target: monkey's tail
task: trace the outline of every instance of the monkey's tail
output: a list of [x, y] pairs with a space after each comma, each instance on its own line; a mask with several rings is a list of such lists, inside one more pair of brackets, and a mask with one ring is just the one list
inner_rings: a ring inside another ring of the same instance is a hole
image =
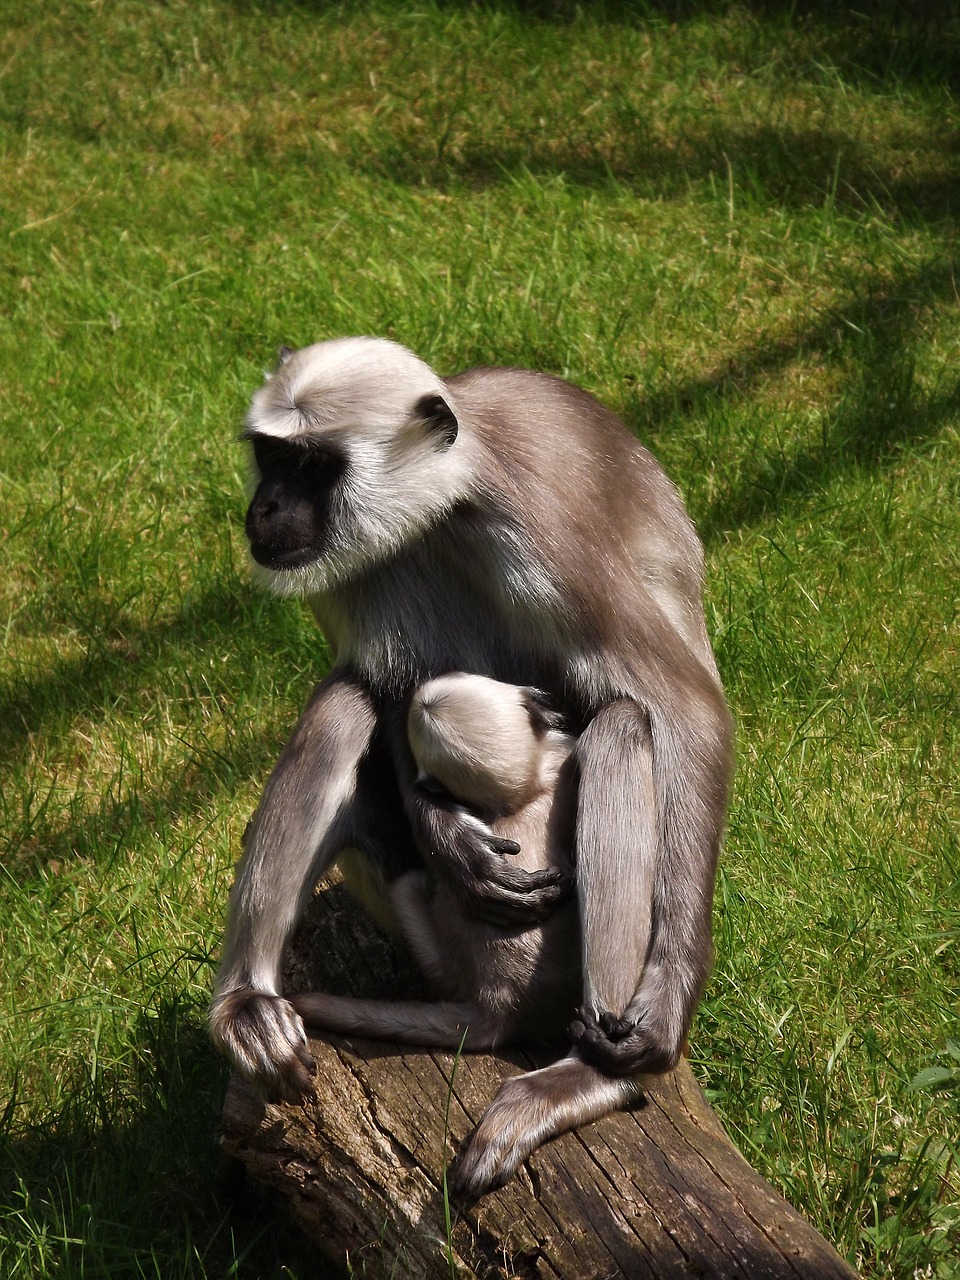
[[514, 1077], [503, 1084], [479, 1124], [451, 1166], [448, 1177], [452, 1193], [462, 1199], [473, 1199], [504, 1184], [533, 1151], [550, 1139], [630, 1104], [640, 1096], [646, 1076], [608, 1077], [574, 1053], [545, 1068]]
[[475, 1051], [495, 1048], [503, 1041], [505, 1028], [502, 1019], [470, 1002], [427, 1002], [372, 1000], [345, 998], [315, 992], [290, 996], [290, 1002], [308, 1025], [324, 1031], [345, 1035], [351, 1034], [421, 1046]]

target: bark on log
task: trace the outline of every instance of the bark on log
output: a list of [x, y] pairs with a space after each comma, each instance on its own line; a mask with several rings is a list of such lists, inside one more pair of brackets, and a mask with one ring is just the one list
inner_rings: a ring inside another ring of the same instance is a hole
[[[441, 1170], [508, 1075], [551, 1060], [515, 1052], [495, 1056], [406, 1051], [382, 1042], [336, 1040], [311, 1044], [317, 1063], [317, 1099], [306, 1107], [264, 1104], [235, 1076], [230, 1083], [223, 1112], [223, 1147], [258, 1180], [282, 1192], [310, 1237], [333, 1259], [349, 1258], [354, 1275], [418, 1280], [452, 1276], [525, 1280], [671, 1280], [675, 1277], [758, 1280], [846, 1280], [856, 1274], [797, 1212], [747, 1164], [726, 1136], [685, 1062], [631, 1111], [618, 1113], [540, 1148], [514, 1181], [465, 1210], [451, 1210], [452, 1230], [446, 1228]], [[288, 990], [316, 988], [360, 995], [407, 995], [419, 979], [338, 887], [318, 893], [294, 944], [287, 976]]]

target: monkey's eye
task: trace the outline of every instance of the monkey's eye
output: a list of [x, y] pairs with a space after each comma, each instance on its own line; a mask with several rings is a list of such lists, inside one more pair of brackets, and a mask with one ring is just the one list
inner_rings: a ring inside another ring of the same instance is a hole
[[244, 434], [241, 438], [249, 442], [252, 448], [255, 463], [259, 471], [264, 474], [279, 467], [289, 469], [296, 466], [295, 455], [297, 451], [285, 441], [251, 432]]
[[262, 477], [274, 473], [307, 472], [310, 480], [316, 483], [332, 483], [341, 475], [345, 467], [343, 456], [328, 444], [312, 440], [293, 442], [251, 432], [245, 436], [252, 446], [256, 465]]
[[299, 465], [328, 469], [337, 473], [342, 472], [345, 466], [345, 460], [342, 451], [335, 447], [331, 443], [314, 440], [308, 440], [294, 447], [299, 459]]
[[433, 796], [448, 796], [449, 793], [439, 780], [429, 775], [422, 775], [417, 778], [416, 785], [422, 791]]

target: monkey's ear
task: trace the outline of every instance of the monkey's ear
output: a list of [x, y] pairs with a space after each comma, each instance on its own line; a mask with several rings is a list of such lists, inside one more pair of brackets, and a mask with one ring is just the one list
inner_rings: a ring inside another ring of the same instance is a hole
[[524, 687], [521, 692], [523, 703], [530, 717], [535, 733], [541, 736], [551, 729], [561, 729], [563, 725], [563, 715], [553, 704], [546, 693], [541, 690], [531, 687]]
[[277, 356], [278, 367], [284, 366], [295, 352], [295, 349], [288, 345], [279, 345]]
[[414, 407], [414, 417], [425, 425], [440, 447], [445, 450], [451, 447], [457, 439], [459, 426], [455, 413], [440, 394], [429, 394], [422, 397]]

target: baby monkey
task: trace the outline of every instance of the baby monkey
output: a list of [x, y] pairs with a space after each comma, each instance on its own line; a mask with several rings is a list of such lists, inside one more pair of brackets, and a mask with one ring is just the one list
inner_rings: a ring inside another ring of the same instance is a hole
[[[576, 902], [569, 900], [538, 926], [507, 930], [467, 914], [442, 875], [431, 873], [427, 851], [427, 869], [405, 873], [390, 886], [390, 902], [400, 932], [441, 999], [435, 1003], [357, 1000], [312, 993], [293, 997], [292, 1004], [307, 1022], [323, 1029], [445, 1048], [490, 1049], [509, 1041], [556, 1038], [572, 1018], [582, 994], [580, 943]], [[502, 840], [517, 842], [517, 861], [525, 870], [550, 870], [572, 883], [576, 803], [573, 755], [576, 740], [562, 729], [560, 716], [538, 691], [471, 674], [453, 673], [429, 681], [414, 691], [407, 719], [408, 742], [418, 771], [417, 782], [438, 805], [458, 807], [465, 819], [485, 824]]]

